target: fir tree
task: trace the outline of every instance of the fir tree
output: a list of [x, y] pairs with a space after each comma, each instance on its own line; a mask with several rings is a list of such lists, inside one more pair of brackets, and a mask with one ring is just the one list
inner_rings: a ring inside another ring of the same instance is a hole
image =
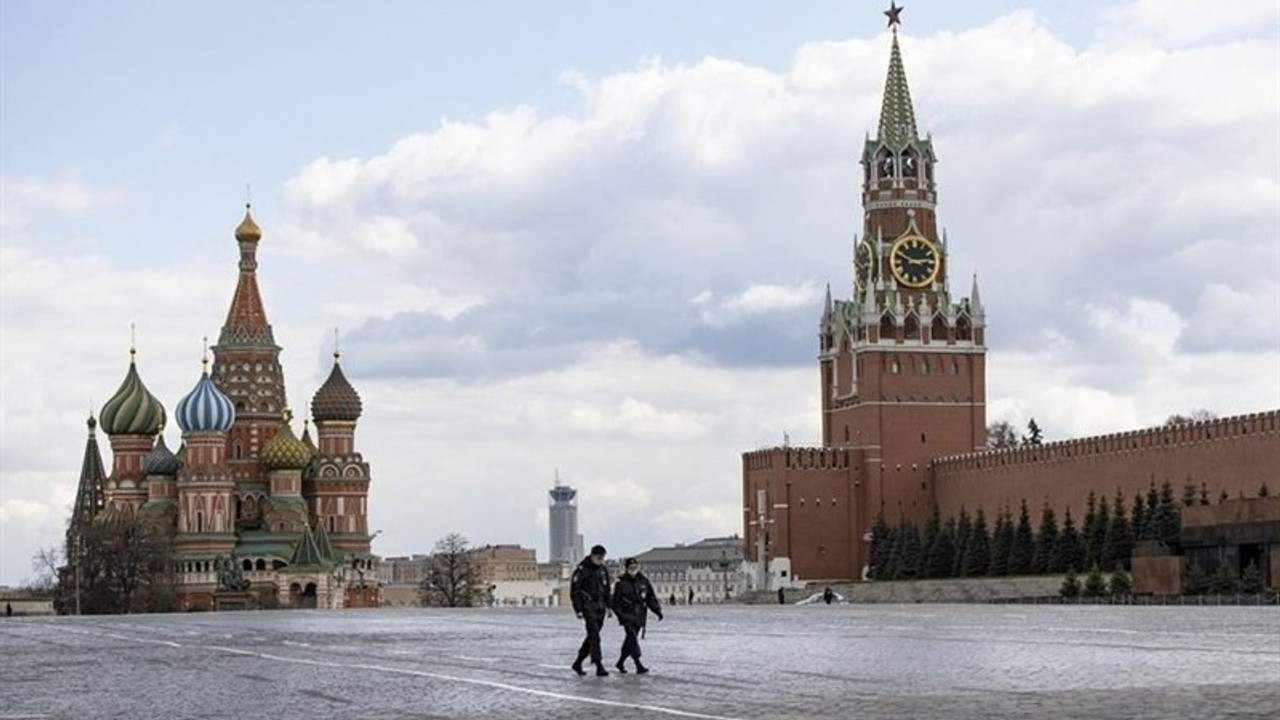
[[1125, 513], [1125, 505], [1123, 493], [1117, 489], [1111, 521], [1106, 540], [1106, 553], [1112, 560], [1112, 566], [1119, 566], [1125, 569], [1129, 569], [1134, 544], [1132, 530]]
[[874, 579], [887, 579], [886, 570], [892, 550], [894, 531], [888, 524], [882, 512], [877, 514], [876, 522], [873, 526], [870, 553], [870, 563], [871, 567], [870, 576]]
[[1102, 597], [1106, 595], [1107, 589], [1107, 584], [1098, 566], [1096, 564], [1091, 567], [1085, 579], [1082, 590], [1083, 597]]
[[1117, 565], [1114, 571], [1111, 575], [1108, 585], [1108, 594], [1113, 597], [1129, 597], [1132, 593], [1132, 580], [1128, 574], [1122, 566]]
[[963, 576], [970, 577], [983, 576], [987, 574], [991, 560], [991, 540], [988, 530], [984, 512], [982, 508], [977, 509], [968, 544], [966, 548]]
[[1219, 496], [1218, 501], [1219, 504], [1223, 503], [1229, 500], [1229, 495], [1226, 489], [1222, 489]]
[[902, 552], [899, 558], [897, 577], [905, 579], [919, 578], [923, 559], [922, 543], [919, 530], [914, 523], [907, 521], [904, 525], [902, 532], [903, 533]]
[[1264, 580], [1256, 562], [1251, 562], [1246, 567], [1240, 578], [1239, 587], [1241, 593], [1250, 594], [1261, 594], [1266, 588]]
[[1014, 527], [1010, 511], [1006, 506], [998, 515], [992, 539], [991, 562], [989, 573], [992, 576], [1004, 576], [1008, 574], [1009, 568], [1009, 560], [1014, 539]]
[[928, 561], [928, 577], [939, 578], [944, 578], [950, 575], [955, 556], [956, 521], [949, 518], [939, 533], [930, 553]]
[[1235, 568], [1232, 564], [1224, 562], [1219, 567], [1217, 572], [1210, 581], [1210, 591], [1219, 594], [1237, 594], [1240, 590], [1240, 579]]
[[1027, 503], [1025, 497], [1021, 502], [1020, 513], [1009, 554], [1009, 575], [1028, 575], [1032, 573], [1033, 569], [1035, 550], [1035, 538], [1030, 519]]
[[1199, 504], [1202, 506], [1206, 506], [1210, 505], [1209, 492], [1206, 483], [1202, 482], [1200, 487], [1199, 496]]
[[1056, 518], [1053, 508], [1046, 502], [1042, 512], [1037, 541], [1034, 572], [1038, 574], [1056, 573], [1065, 571], [1066, 567], [1060, 568], [1055, 566], [1055, 553], [1059, 535]]
[[1181, 501], [1183, 507], [1187, 507], [1195, 505], [1197, 496], [1197, 490], [1192, 477], [1188, 476], [1184, 482]]
[[1090, 491], [1087, 497], [1085, 514], [1082, 523], [1079, 528], [1083, 550], [1083, 564], [1079, 567], [1086, 568], [1095, 561], [1095, 546], [1094, 535], [1097, 525], [1097, 498], [1094, 492]]
[[1135, 492], [1130, 521], [1134, 542], [1150, 539], [1147, 536], [1146, 508], [1142, 493], [1140, 492]]
[[954, 578], [963, 575], [972, 533], [972, 522], [966, 510], [962, 507], [959, 515], [959, 519], [956, 525], [956, 550], [954, 554], [951, 574]]
[[1144, 540], [1159, 540], [1160, 536], [1159, 527], [1160, 496], [1152, 479], [1146, 497]]
[[1182, 594], [1187, 595], [1201, 595], [1207, 593], [1210, 588], [1209, 579], [1199, 564], [1194, 561], [1189, 561], [1187, 568], [1186, 576], [1183, 583]]
[[941, 531], [941, 522], [938, 508], [935, 504], [925, 523], [921, 547], [921, 558], [918, 577], [926, 578], [935, 577], [931, 572], [930, 560]]
[[1037, 446], [1042, 444], [1042, 431], [1034, 419], [1035, 418], [1031, 418], [1027, 425], [1028, 431], [1028, 435], [1023, 439], [1024, 444], [1028, 445]]
[[884, 579], [889, 580], [901, 579], [902, 561], [904, 553], [904, 546], [906, 542], [906, 521], [901, 519], [892, 532], [892, 541], [886, 564]]
[[1264, 482], [1261, 486], [1259, 490], [1258, 497], [1263, 498], [1268, 497], [1270, 492], [1267, 484]]
[[1074, 570], [1084, 567], [1083, 560], [1084, 560], [1083, 543], [1076, 529], [1070, 508], [1067, 508], [1065, 515], [1062, 530], [1059, 536], [1054, 558], [1054, 566], [1059, 569]]
[[1114, 563], [1114, 558], [1105, 557], [1106, 547], [1106, 538], [1110, 525], [1110, 511], [1108, 499], [1104, 496], [1099, 499], [1097, 511], [1094, 518], [1094, 526], [1090, 533], [1090, 547], [1088, 560], [1090, 564], [1096, 563], [1101, 567], [1111, 567]]
[[1078, 577], [1074, 570], [1068, 570], [1065, 576], [1059, 592], [1062, 597], [1067, 598], [1074, 598], [1080, 596], [1080, 585]]
[[1180, 506], [1174, 498], [1173, 491], [1170, 483], [1166, 480], [1161, 487], [1155, 525], [1157, 535], [1156, 539], [1168, 546], [1176, 543], [1180, 534]]

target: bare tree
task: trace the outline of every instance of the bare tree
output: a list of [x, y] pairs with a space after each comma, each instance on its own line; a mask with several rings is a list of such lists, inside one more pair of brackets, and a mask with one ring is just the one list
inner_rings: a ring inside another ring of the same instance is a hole
[[68, 549], [68, 564], [59, 572], [58, 607], [61, 612], [81, 612], [87, 614], [109, 614], [139, 612], [164, 612], [172, 609], [174, 598], [173, 537], [169, 527], [138, 516], [117, 517], [105, 522], [95, 522], [81, 530], [76, 540], [78, 547]]
[[46, 596], [56, 591], [58, 580], [58, 571], [62, 564], [62, 553], [55, 545], [37, 551], [31, 560], [31, 568], [35, 575], [26, 584], [24, 589], [32, 593]]
[[987, 429], [988, 449], [1002, 449], [1016, 447], [1018, 444], [1018, 436], [1009, 422], [1005, 421], [999, 421], [989, 425]]
[[489, 585], [470, 550], [468, 540], [459, 533], [451, 533], [437, 542], [430, 558], [426, 576], [420, 586], [420, 597], [424, 606], [447, 607], [471, 607], [487, 605], [491, 593]]
[[1206, 409], [1196, 409], [1185, 415], [1181, 414], [1175, 414], [1168, 417], [1164, 424], [1166, 427], [1207, 421], [1217, 419], [1216, 414]]

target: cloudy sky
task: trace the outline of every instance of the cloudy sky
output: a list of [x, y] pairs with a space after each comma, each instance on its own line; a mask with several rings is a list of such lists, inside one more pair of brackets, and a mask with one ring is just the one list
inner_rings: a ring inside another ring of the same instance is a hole
[[[814, 444], [819, 435], [815, 333], [824, 289], [849, 297], [862, 139], [875, 129], [890, 46], [878, 1], [652, 0], [643, 3], [529, 2], [186, 2], [14, 2], [0, 3], [0, 584], [26, 581], [36, 549], [59, 545], [81, 464], [87, 421], [124, 379], [134, 323], [141, 376], [170, 411], [199, 378], [202, 337], [217, 338], [237, 276], [234, 230], [248, 195], [263, 231], [258, 278], [282, 354], [291, 405], [303, 409], [328, 371], [337, 327], [345, 372], [365, 400], [356, 443], [373, 468], [369, 518], [383, 556], [425, 551], [454, 530], [476, 543], [521, 543], [547, 555], [546, 494], [556, 475], [580, 490], [582, 531], [617, 554], [740, 531], [741, 452], [782, 442]], [[939, 158], [940, 220], [948, 232], [956, 290], [978, 272], [989, 321], [988, 418], [1023, 426], [1033, 416], [1049, 441], [1159, 424], [1170, 415], [1204, 408], [1221, 416], [1280, 408], [1280, 11], [1273, 0], [999, 1], [907, 0], [901, 44], [920, 128], [932, 133]]]

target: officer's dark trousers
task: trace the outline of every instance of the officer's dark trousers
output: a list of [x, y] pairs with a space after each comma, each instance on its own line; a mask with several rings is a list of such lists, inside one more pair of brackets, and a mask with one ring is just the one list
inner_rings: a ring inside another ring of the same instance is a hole
[[586, 636], [578, 652], [577, 661], [580, 662], [589, 656], [593, 664], [601, 665], [602, 657], [600, 638], [600, 631], [604, 623], [605, 613], [588, 610], [583, 612], [583, 619], [586, 631]]
[[621, 649], [620, 662], [628, 657], [632, 658], [639, 662], [641, 655], [641, 649], [638, 636], [640, 630], [640, 626], [629, 623], [623, 623], [622, 626], [625, 632], [625, 637]]

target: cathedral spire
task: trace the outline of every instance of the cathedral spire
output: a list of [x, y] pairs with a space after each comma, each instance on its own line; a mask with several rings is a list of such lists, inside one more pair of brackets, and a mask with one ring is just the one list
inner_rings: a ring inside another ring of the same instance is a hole
[[878, 131], [878, 139], [895, 150], [900, 150], [910, 142], [918, 138], [913, 108], [899, 46], [897, 28], [901, 21], [898, 16], [903, 9], [891, 3], [891, 10], [884, 12], [889, 18], [889, 23], [892, 33], [892, 44], [890, 62], [886, 80]]
[[271, 327], [267, 320], [256, 278], [256, 250], [263, 234], [251, 216], [250, 207], [247, 203], [244, 218], [235, 231], [235, 237], [239, 246], [239, 278], [226, 321], [221, 331], [217, 350], [232, 347], [263, 347], [276, 348]]
[[106, 474], [96, 436], [97, 422], [91, 412], [87, 421], [88, 433], [77, 492], [68, 531], [69, 543], [105, 508], [105, 490]]

